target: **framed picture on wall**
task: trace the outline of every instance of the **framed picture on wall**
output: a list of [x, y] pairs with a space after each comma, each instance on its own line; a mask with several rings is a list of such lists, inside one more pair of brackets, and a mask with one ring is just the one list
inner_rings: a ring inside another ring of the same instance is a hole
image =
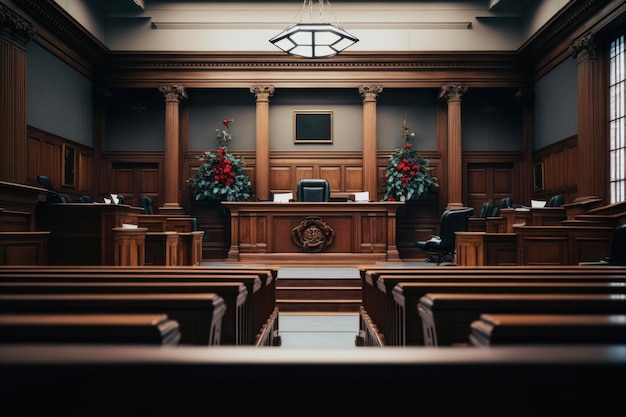
[[333, 143], [333, 111], [329, 110], [296, 110], [293, 114], [294, 138], [294, 143], [302, 144], [303, 143]]
[[62, 186], [74, 188], [75, 184], [76, 155], [76, 148], [63, 143], [62, 148], [63, 159], [62, 164]]
[[544, 177], [543, 162], [538, 162], [533, 165], [534, 180], [534, 190], [537, 191], [543, 190], [544, 186]]

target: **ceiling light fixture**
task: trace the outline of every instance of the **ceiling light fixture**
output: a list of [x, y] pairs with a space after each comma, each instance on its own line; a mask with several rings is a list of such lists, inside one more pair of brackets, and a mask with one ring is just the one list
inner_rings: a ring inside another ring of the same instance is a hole
[[[324, 23], [324, 6], [330, 8], [330, 4], [328, 0], [319, 0], [319, 22], [313, 22], [313, 0], [304, 0], [303, 6], [298, 16], [298, 23], [292, 25], [288, 27], [282, 32], [271, 39], [270, 42], [282, 50], [289, 54], [309, 58], [318, 58], [334, 56], [358, 41], [358, 39], [344, 30], [339, 23]], [[308, 22], [304, 22], [303, 18], [308, 15]]]

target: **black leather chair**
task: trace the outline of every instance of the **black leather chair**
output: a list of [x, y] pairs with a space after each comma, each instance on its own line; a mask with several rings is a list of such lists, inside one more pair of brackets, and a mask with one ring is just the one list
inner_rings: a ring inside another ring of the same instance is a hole
[[50, 178], [47, 176], [43, 175], [39, 175], [37, 178], [37, 181], [39, 185], [48, 190], [53, 190], [52, 184]]
[[550, 198], [545, 207], [560, 207], [563, 203], [564, 205], [564, 197], [561, 193]]
[[428, 256], [427, 261], [439, 264], [443, 262], [452, 262], [456, 247], [456, 232], [467, 231], [468, 227], [468, 218], [473, 215], [474, 210], [473, 206], [468, 208], [453, 210], [445, 210], [440, 219], [440, 235], [432, 238], [426, 241], [416, 241], [415, 245], [426, 252]]
[[297, 201], [304, 202], [327, 202], [330, 198], [330, 189], [328, 181], [326, 179], [306, 178], [299, 180], [297, 187]]
[[94, 202], [93, 197], [90, 195], [81, 195], [79, 199], [80, 202], [90, 203]]
[[143, 209], [143, 213], [146, 214], [154, 214], [153, 203], [152, 199], [150, 197], [146, 196], [141, 196], [140, 199], [140, 205]]
[[501, 198], [498, 204], [498, 207], [501, 209], [506, 208], [510, 208], [513, 206], [511, 197], [504, 197], [502, 198]]

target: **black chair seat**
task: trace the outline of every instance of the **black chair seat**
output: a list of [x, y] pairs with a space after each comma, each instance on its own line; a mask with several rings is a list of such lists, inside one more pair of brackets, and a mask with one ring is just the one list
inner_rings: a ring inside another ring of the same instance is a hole
[[416, 241], [415, 245], [426, 252], [428, 256], [426, 261], [440, 264], [443, 262], [452, 262], [456, 247], [456, 232], [467, 231], [468, 218], [473, 214], [474, 208], [470, 207], [468, 208], [453, 210], [445, 210], [440, 219], [440, 236], [434, 236], [430, 239], [425, 241]]

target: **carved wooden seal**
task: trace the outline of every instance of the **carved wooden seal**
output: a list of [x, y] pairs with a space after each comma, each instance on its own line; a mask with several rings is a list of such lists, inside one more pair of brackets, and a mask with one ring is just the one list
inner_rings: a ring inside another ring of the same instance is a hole
[[333, 243], [335, 231], [330, 227], [319, 217], [307, 217], [301, 224], [292, 230], [292, 239], [295, 244], [302, 248], [303, 251], [308, 252], [321, 252]]

